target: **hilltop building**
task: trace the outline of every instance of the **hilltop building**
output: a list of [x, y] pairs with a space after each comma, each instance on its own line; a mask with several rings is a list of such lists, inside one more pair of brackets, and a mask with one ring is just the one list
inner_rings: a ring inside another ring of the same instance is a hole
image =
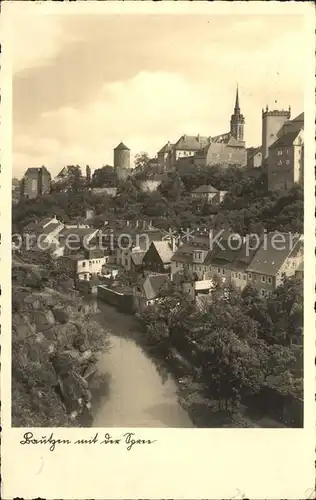
[[45, 166], [38, 168], [28, 168], [21, 182], [21, 195], [27, 198], [31, 199], [46, 194], [50, 192], [51, 184], [51, 175]]
[[237, 86], [234, 109], [230, 121], [230, 131], [213, 137], [201, 136], [200, 135], [194, 136], [183, 135], [172, 145], [169, 141], [158, 153], [158, 163], [161, 168], [168, 171], [173, 171], [178, 168], [183, 168], [188, 164], [192, 164], [196, 167], [201, 166], [219, 164], [223, 166], [227, 166], [231, 164], [242, 166], [246, 165], [247, 161], [247, 156], [244, 139], [244, 130], [245, 120], [244, 116], [241, 112], [239, 101], [239, 92]]
[[249, 147], [251, 148], [247, 148], [247, 168], [250, 169], [254, 169], [262, 166], [262, 147]]
[[131, 167], [130, 164], [130, 150], [122, 141], [114, 150], [114, 168], [117, 174], [118, 179], [125, 180], [130, 174]]
[[202, 185], [195, 189], [191, 192], [191, 196], [192, 200], [213, 205], [219, 205], [223, 200], [227, 192], [228, 191], [219, 190], [215, 188], [211, 185]]
[[291, 121], [287, 121], [279, 131], [277, 140], [269, 147], [269, 153], [267, 162], [268, 182], [268, 187], [269, 191], [281, 189], [289, 190], [295, 183], [303, 184], [304, 170], [304, 113], [302, 113]]

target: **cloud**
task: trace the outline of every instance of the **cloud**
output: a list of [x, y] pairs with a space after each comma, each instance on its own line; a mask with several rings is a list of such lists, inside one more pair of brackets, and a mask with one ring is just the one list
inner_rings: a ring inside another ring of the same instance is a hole
[[[66, 16], [62, 19], [51, 16], [42, 17], [24, 27], [17, 25], [16, 67], [18, 71], [14, 83], [13, 117], [14, 121], [14, 169], [18, 173], [35, 164], [45, 164], [55, 173], [66, 163], [90, 164], [93, 168], [112, 161], [112, 148], [123, 139], [135, 154], [143, 149], [153, 155], [169, 140], [173, 141], [183, 134], [214, 135], [228, 131], [230, 117], [233, 108], [236, 83], [239, 82], [241, 107], [246, 119], [246, 141], [249, 146], [259, 144], [261, 133], [261, 108], [267, 104], [280, 107], [292, 105], [293, 114], [301, 112], [303, 104], [304, 68], [303, 25], [296, 16], [263, 16], [259, 17], [235, 16], [214, 16], [208, 20], [205, 16], [131, 16]], [[23, 46], [28, 33], [31, 40]]]

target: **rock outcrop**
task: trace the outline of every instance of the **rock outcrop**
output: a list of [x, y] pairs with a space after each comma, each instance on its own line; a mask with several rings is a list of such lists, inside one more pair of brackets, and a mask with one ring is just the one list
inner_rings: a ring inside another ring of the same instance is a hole
[[[81, 297], [73, 293], [65, 294], [46, 286], [46, 277], [41, 281], [41, 269], [30, 268], [19, 262], [17, 266], [13, 265], [12, 332], [12, 411], [13, 426], [55, 426], [74, 425], [73, 421], [79, 421], [79, 417], [91, 408], [91, 396], [85, 374], [93, 372], [91, 368], [96, 360], [96, 352], [105, 348], [106, 336], [99, 325], [93, 320], [88, 310], [81, 303]], [[33, 276], [32, 280], [26, 279], [27, 276]]]

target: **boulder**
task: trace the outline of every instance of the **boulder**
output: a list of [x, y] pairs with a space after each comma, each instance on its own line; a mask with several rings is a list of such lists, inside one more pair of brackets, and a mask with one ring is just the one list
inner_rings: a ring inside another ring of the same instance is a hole
[[41, 306], [40, 301], [38, 297], [33, 295], [29, 295], [24, 298], [24, 303], [30, 306], [34, 309], [37, 310], [41, 308]]
[[39, 332], [44, 332], [52, 328], [55, 323], [55, 319], [53, 313], [50, 311], [34, 311], [33, 316], [33, 321], [36, 327], [36, 331]]
[[31, 323], [28, 316], [26, 315], [22, 315], [15, 313], [17, 314], [13, 314], [12, 319], [12, 329], [17, 337], [22, 339], [23, 338], [27, 338], [35, 334], [35, 327]]
[[33, 288], [41, 288], [42, 284], [42, 280], [41, 275], [37, 270], [32, 269], [28, 269], [26, 273], [25, 274], [24, 281], [24, 285]]
[[39, 299], [42, 305], [42, 307], [47, 308], [56, 307], [59, 303], [60, 301], [58, 297], [52, 292], [48, 292], [44, 291], [40, 293], [34, 293], [33, 295]]
[[73, 340], [77, 334], [77, 330], [76, 328], [71, 322], [65, 324], [55, 323], [54, 327], [53, 327], [55, 335], [56, 340], [58, 343], [60, 349], [66, 349], [64, 350], [70, 349], [72, 348]]
[[69, 312], [66, 311], [65, 308], [61, 307], [53, 307], [52, 312], [56, 321], [62, 324], [64, 324], [68, 322], [70, 317]]

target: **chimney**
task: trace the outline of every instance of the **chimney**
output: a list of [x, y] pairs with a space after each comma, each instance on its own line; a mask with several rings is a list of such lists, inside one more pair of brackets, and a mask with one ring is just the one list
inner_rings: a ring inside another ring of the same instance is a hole
[[173, 236], [171, 239], [171, 247], [173, 254], [176, 252], [177, 248], [176, 244], [176, 240]]
[[94, 215], [94, 210], [92, 209], [86, 209], [86, 216], [85, 218], [89, 220], [92, 219], [93, 219]]
[[137, 229], [139, 225], [139, 221], [137, 219], [136, 223], [136, 227]]
[[143, 220], [143, 228], [145, 231], [146, 227], [146, 222], [147, 221]]

